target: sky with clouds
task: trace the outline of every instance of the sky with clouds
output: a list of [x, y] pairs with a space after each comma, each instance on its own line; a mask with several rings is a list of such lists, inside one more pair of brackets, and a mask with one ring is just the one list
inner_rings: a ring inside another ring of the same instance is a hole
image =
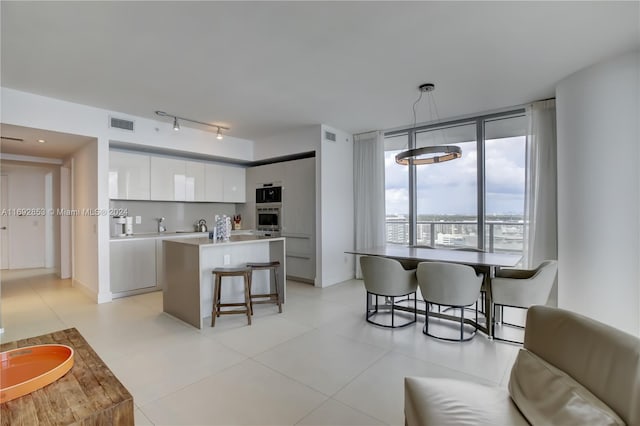
[[[417, 214], [477, 214], [477, 156], [475, 141], [455, 144], [461, 147], [463, 152], [462, 158], [438, 164], [417, 166]], [[516, 137], [487, 140], [485, 156], [486, 200], [486, 214], [521, 214], [524, 210], [525, 156], [525, 137]], [[400, 151], [385, 151], [386, 209], [387, 215], [399, 214], [408, 216], [408, 167], [397, 165], [394, 157]]]

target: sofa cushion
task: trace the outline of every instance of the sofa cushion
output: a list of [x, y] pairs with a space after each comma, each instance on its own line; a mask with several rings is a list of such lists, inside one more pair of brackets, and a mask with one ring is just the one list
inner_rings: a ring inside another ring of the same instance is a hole
[[528, 424], [512, 401], [506, 389], [486, 386], [470, 382], [448, 379], [424, 377], [405, 377], [405, 420], [407, 426], [420, 425], [504, 425], [524, 425]]
[[624, 421], [610, 408], [583, 386], [565, 373], [527, 350], [521, 349], [518, 354], [514, 365], [512, 369], [509, 384], [509, 393], [522, 413], [531, 424], [538, 425], [584, 425], [588, 424], [609, 425], [625, 425]]

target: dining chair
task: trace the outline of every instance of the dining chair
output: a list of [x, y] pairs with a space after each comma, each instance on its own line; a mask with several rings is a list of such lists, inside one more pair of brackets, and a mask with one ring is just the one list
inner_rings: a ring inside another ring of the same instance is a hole
[[[486, 295], [486, 290], [484, 280], [481, 287], [480, 299], [476, 301], [475, 305], [476, 323], [478, 320], [478, 311], [484, 315], [485, 315], [484, 308], [485, 299]], [[478, 248], [472, 247], [457, 247], [452, 250], [461, 251], [481, 253], [486, 253], [486, 250]], [[474, 268], [478, 274], [483, 272], [478, 269]], [[480, 306], [478, 306], [478, 302], [480, 302]]]
[[[366, 293], [366, 321], [372, 324], [389, 328], [396, 328], [403, 327], [416, 322], [417, 318], [417, 300], [416, 296], [417, 284], [415, 270], [406, 270], [398, 260], [374, 256], [362, 256], [360, 262]], [[407, 316], [398, 313], [396, 297], [404, 297], [403, 302], [413, 301], [413, 311], [411, 319], [396, 325], [396, 315]], [[381, 322], [382, 314], [390, 314], [390, 322]], [[380, 304], [378, 298], [384, 296], [384, 302]], [[375, 319], [380, 315], [380, 320]], [[376, 300], [372, 304], [372, 298]]]
[[495, 277], [491, 279], [491, 290], [494, 320], [492, 326], [494, 339], [516, 343], [523, 342], [498, 337], [495, 335], [496, 315], [496, 308], [499, 307], [501, 311], [500, 319], [502, 325], [523, 329], [525, 326], [504, 322], [504, 307], [526, 309], [534, 305], [545, 305], [557, 276], [557, 260], [546, 260], [534, 269], [501, 269], [496, 272]]
[[436, 335], [429, 331], [429, 322], [432, 315], [427, 308], [423, 333], [434, 338], [451, 341], [468, 341], [475, 335], [477, 328], [473, 325], [473, 332], [468, 332], [465, 338], [465, 327], [464, 308], [474, 304], [480, 296], [480, 290], [484, 276], [478, 273], [470, 266], [452, 263], [436, 262], [420, 262], [417, 267], [416, 274], [420, 290], [427, 305], [434, 304], [460, 309], [460, 333], [459, 338], [454, 338]]

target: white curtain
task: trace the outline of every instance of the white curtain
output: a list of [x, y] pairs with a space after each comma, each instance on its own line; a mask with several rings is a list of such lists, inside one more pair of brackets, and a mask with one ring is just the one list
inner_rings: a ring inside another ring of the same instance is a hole
[[528, 225], [526, 236], [525, 256], [527, 267], [536, 267], [544, 260], [557, 258], [557, 168], [556, 115], [555, 100], [547, 100], [534, 103], [528, 106], [529, 128], [527, 139], [527, 158], [525, 200], [525, 221]]
[[[355, 248], [362, 248], [385, 245], [385, 198], [384, 165], [384, 133], [380, 131], [354, 135], [354, 198]], [[362, 278], [358, 258], [356, 264], [356, 278]]]

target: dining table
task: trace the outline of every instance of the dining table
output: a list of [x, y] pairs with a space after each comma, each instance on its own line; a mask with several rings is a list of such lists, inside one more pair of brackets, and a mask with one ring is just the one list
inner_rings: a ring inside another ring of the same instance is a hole
[[[382, 246], [370, 247], [351, 250], [344, 253], [365, 256], [379, 256], [406, 262], [444, 262], [460, 264], [471, 266], [477, 271], [483, 273], [483, 285], [485, 290], [484, 307], [485, 325], [467, 318], [464, 319], [465, 323], [470, 323], [492, 338], [492, 301], [490, 279], [495, 276], [496, 269], [505, 268], [514, 268], [522, 258], [521, 254], [503, 253], [495, 253], [476, 251], [469, 251], [462, 249], [444, 249], [396, 244], [389, 244]], [[443, 313], [429, 312], [429, 314], [437, 317], [459, 321], [459, 318]], [[417, 312], [424, 315], [428, 306], [423, 309], [418, 308]], [[412, 307], [397, 307], [402, 310], [413, 311]]]

